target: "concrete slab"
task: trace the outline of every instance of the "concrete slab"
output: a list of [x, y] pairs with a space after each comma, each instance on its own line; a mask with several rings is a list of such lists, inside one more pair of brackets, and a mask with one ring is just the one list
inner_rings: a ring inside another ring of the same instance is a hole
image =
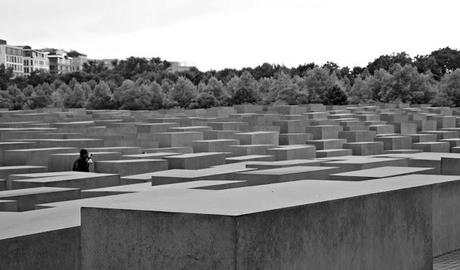
[[138, 173], [145, 173], [158, 171], [167, 170], [168, 166], [168, 161], [161, 159], [124, 159], [120, 160], [111, 160], [95, 161], [94, 166], [95, 172], [100, 173], [118, 174], [122, 176], [130, 175]]
[[225, 160], [226, 154], [222, 152], [206, 152], [202, 153], [196, 153], [177, 155], [164, 157], [167, 161], [169, 169], [201, 169], [219, 165], [225, 164]]
[[384, 166], [380, 167], [355, 171], [351, 171], [335, 174], [331, 174], [330, 177], [331, 180], [352, 181], [361, 181], [375, 179], [380, 178], [384, 178], [402, 175], [417, 173], [425, 173], [423, 172], [433, 171], [433, 168], [415, 167], [390, 166], [389, 166]]

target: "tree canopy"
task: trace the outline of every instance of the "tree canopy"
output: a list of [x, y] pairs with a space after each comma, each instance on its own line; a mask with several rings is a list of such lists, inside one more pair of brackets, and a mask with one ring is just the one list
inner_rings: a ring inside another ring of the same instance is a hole
[[[418, 55], [412, 58], [405, 52], [396, 53], [379, 56], [364, 67], [341, 67], [336, 63], [329, 61], [322, 65], [308, 63], [291, 68], [282, 65], [265, 63], [252, 68], [213, 70], [203, 72], [194, 67], [178, 72], [170, 70], [171, 62], [158, 58], [131, 57], [121, 60], [114, 60], [109, 63], [98, 61], [88, 61], [80, 72], [57, 74], [35, 71], [27, 77], [15, 76], [12, 69], [0, 64], [0, 107], [11, 109], [32, 109], [48, 107], [107, 109], [152, 110], [175, 107], [190, 108], [205, 108], [247, 103], [268, 104], [294, 104], [317, 103], [336, 105], [375, 102], [405, 102], [417, 104], [430, 103], [451, 106], [460, 106], [460, 51], [446, 47], [434, 51], [427, 55]], [[74, 50], [72, 54], [76, 57], [82, 54]]]

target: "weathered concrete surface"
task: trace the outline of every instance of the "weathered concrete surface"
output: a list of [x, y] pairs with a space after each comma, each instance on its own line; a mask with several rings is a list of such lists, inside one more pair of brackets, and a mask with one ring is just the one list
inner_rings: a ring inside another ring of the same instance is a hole
[[6, 239], [0, 239], [0, 269], [23, 270], [41, 270], [45, 269], [50, 270], [80, 270], [80, 232], [78, 227], [73, 227], [64, 229], [57, 230]]
[[[347, 197], [325, 202], [320, 202], [334, 193], [321, 194], [314, 200], [305, 198], [305, 186], [301, 192], [294, 192], [302, 186], [291, 183], [288, 189], [275, 185], [202, 193], [200, 197], [193, 196], [193, 192], [166, 200], [143, 200], [99, 208], [82, 208], [82, 269], [283, 269], [317, 269], [321, 270], [350, 269], [418, 269], [427, 270], [432, 268], [431, 215], [431, 187], [421, 187], [359, 196], [359, 191], [351, 185], [341, 185]], [[324, 188], [338, 190], [325, 183], [304, 181]], [[261, 198], [265, 198], [264, 204], [256, 204]]]

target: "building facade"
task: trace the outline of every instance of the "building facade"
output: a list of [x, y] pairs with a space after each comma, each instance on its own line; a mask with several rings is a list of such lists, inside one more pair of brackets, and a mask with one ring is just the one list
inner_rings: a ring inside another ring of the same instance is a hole
[[171, 72], [181, 72], [190, 70], [191, 66], [188, 66], [187, 63], [183, 62], [179, 62], [174, 61], [170, 62], [170, 66], [167, 70]]
[[15, 76], [23, 76], [24, 74], [24, 68], [23, 51], [22, 47], [14, 46], [7, 44], [6, 40], [0, 40], [0, 65], [3, 64], [6, 68], [10, 68], [12, 69]]
[[49, 72], [49, 60], [46, 52], [42, 52], [37, 50], [30, 49], [32, 48], [28, 46], [24, 46], [23, 49], [24, 71], [24, 76], [28, 76], [34, 71], [38, 71]]
[[83, 65], [88, 62], [86, 55], [82, 55], [75, 57], [71, 57], [71, 72], [79, 72], [83, 70]]
[[49, 61], [49, 72], [53, 74], [66, 73], [71, 72], [72, 67], [71, 66], [72, 57], [68, 57], [66, 52], [62, 50], [49, 50], [47, 56], [47, 57]]

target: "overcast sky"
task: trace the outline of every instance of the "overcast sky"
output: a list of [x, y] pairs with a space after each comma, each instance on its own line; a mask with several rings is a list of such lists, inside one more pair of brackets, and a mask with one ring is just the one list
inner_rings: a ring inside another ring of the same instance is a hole
[[292, 66], [312, 62], [322, 64], [331, 60], [342, 66], [365, 65], [379, 55], [405, 51], [411, 55], [426, 54], [438, 48], [449, 46], [460, 50], [460, 22], [459, 18], [460, 0], [380, 0], [228, 0], [77, 0], [0, 0], [0, 38], [7, 39], [8, 43], [20, 45], [27, 44], [35, 48], [48, 47], [77, 50], [87, 54], [91, 58], [125, 58], [129, 56], [158, 57], [168, 60], [182, 61], [195, 65], [202, 70], [254, 66], [266, 62]]

